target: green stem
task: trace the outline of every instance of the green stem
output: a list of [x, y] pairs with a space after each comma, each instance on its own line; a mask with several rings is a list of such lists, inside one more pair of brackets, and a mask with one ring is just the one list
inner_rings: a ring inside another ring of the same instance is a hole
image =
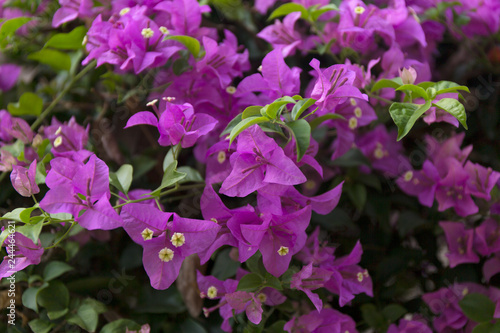
[[35, 122], [31, 125], [31, 129], [34, 130], [39, 126], [46, 117], [50, 115], [50, 114], [54, 108], [66, 94], [70, 90], [74, 83], [78, 81], [90, 71], [95, 68], [97, 62], [94, 60], [90, 63], [77, 74], [71, 80], [68, 84], [56, 97], [47, 107], [40, 115]]
[[74, 221], [65, 233], [57, 242], [50, 246], [44, 249], [50, 249], [57, 246], [61, 241], [65, 239], [72, 229], [77, 223], [75, 222]]
[[390, 104], [394, 103], [394, 101], [387, 99], [371, 93], [372, 92], [367, 91], [366, 92], [368, 96], [379, 100], [384, 102], [388, 104]]
[[131, 203], [136, 203], [144, 201], [153, 199], [154, 200], [160, 197], [174, 193], [178, 191], [181, 191], [205, 187], [205, 183], [192, 184], [192, 185], [179, 186], [177, 182], [174, 188], [165, 191], [160, 193], [158, 197], [154, 196], [150, 196], [138, 199], [132, 200], [128, 200], [127, 202], [113, 206], [114, 209], [119, 208]]

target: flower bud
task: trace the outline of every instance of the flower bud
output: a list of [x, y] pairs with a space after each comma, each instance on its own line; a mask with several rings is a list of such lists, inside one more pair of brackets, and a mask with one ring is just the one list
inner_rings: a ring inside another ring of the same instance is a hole
[[10, 176], [12, 184], [16, 191], [23, 196], [29, 197], [33, 194], [40, 192], [40, 190], [35, 181], [36, 171], [37, 166], [36, 161], [33, 161], [28, 169], [14, 164], [12, 172]]
[[403, 68], [403, 71], [399, 70], [399, 74], [402, 80], [403, 84], [413, 84], [415, 81], [417, 77], [417, 74], [414, 68], [410, 67], [407, 69], [408, 68]]

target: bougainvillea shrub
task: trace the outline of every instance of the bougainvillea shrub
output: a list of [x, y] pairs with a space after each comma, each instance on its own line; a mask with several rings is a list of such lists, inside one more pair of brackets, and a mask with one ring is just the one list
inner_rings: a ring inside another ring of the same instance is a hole
[[2, 260], [0, 267], [1, 330], [9, 332], [264, 332], [343, 333], [366, 332], [499, 332], [500, 326], [500, 117], [500, 1], [346, 0], [243, 1], [239, 0], [5, 0], [0, 10], [0, 183]]

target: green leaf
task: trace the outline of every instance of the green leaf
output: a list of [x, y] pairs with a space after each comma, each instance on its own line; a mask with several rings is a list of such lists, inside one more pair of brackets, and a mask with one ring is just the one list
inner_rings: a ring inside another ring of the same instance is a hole
[[232, 119], [221, 134], [220, 137], [222, 137], [231, 133], [232, 129], [237, 125], [243, 120], [242, 115], [242, 113], [241, 113], [236, 116], [236, 117]]
[[50, 49], [43, 49], [39, 51], [31, 54], [28, 57], [29, 60], [34, 60], [39, 62], [50, 66], [56, 70], [62, 70], [69, 71], [71, 67], [71, 59], [69, 55], [65, 53], [56, 50]]
[[225, 280], [234, 276], [240, 266], [240, 263], [231, 259], [229, 255], [231, 250], [232, 249], [228, 248], [221, 251], [218, 254], [215, 260], [214, 265], [211, 271], [211, 275], [221, 280]]
[[32, 207], [23, 209], [21, 213], [19, 215], [20, 220], [25, 223], [30, 223], [31, 212], [34, 210], [38, 209], [38, 205], [37, 207]]
[[319, 125], [325, 121], [335, 119], [345, 119], [344, 117], [338, 114], [327, 114], [316, 118], [309, 122], [312, 130], [316, 129]]
[[460, 302], [459, 300], [459, 305], [465, 315], [470, 319], [479, 323], [492, 321], [495, 310], [495, 303], [486, 296], [481, 294], [476, 293], [472, 293], [466, 295]]
[[382, 309], [382, 315], [390, 322], [394, 322], [400, 318], [407, 313], [407, 310], [402, 306], [398, 304], [390, 304], [388, 305]]
[[397, 90], [395, 91], [405, 91], [406, 95], [408, 92], [412, 92], [411, 97], [414, 98], [420, 97], [427, 101], [429, 98], [425, 90], [422, 88], [416, 85], [408, 84], [404, 84], [395, 89]]
[[230, 137], [230, 145], [238, 135], [250, 126], [261, 123], [267, 122], [270, 120], [266, 117], [252, 117], [244, 119], [239, 123], [231, 130]]
[[500, 322], [497, 321], [496, 323], [485, 322], [478, 325], [473, 328], [472, 333], [500, 333]]
[[116, 187], [121, 193], [127, 194], [133, 179], [133, 169], [132, 165], [128, 164], [124, 164], [115, 172], [110, 172], [109, 175], [110, 180], [110, 184]]
[[302, 114], [305, 111], [316, 102], [316, 99], [310, 98], [306, 98], [308, 99], [303, 99], [297, 102], [294, 106], [291, 113], [292, 117], [293, 120], [297, 120]]
[[237, 290], [240, 291], [254, 291], [261, 287], [263, 283], [263, 279], [260, 275], [253, 273], [249, 273], [251, 274], [244, 275], [240, 280], [238, 284]]
[[245, 119], [250, 117], [257, 116], [261, 115], [261, 109], [264, 107], [262, 106], [249, 106], [243, 111], [242, 115], [242, 119]]
[[362, 316], [364, 320], [368, 325], [376, 330], [385, 331], [386, 323], [385, 319], [382, 315], [373, 304], [368, 303], [361, 306], [361, 308]]
[[467, 118], [465, 108], [462, 103], [455, 99], [451, 98], [444, 98], [440, 100], [432, 104], [432, 105], [444, 110], [454, 116], [462, 125], [465, 129], [469, 129], [466, 122]]
[[200, 56], [200, 45], [199, 41], [194, 38], [189, 36], [179, 35], [174, 35], [176, 36], [169, 35], [164, 38], [164, 40], [174, 40], [179, 42], [183, 44], [194, 57], [197, 58]]
[[361, 184], [357, 183], [350, 186], [345, 187], [346, 191], [352, 202], [356, 207], [359, 211], [362, 211], [366, 203], [367, 197], [367, 191], [365, 186]]
[[74, 29], [68, 33], [59, 33], [51, 37], [44, 46], [44, 48], [49, 47], [66, 50], [77, 50], [83, 48], [83, 43], [82, 43], [87, 32], [86, 26], [79, 26]]
[[105, 325], [100, 331], [100, 333], [122, 333], [126, 331], [126, 329], [131, 330], [138, 330], [142, 327], [140, 325], [133, 321], [128, 319], [121, 319], [114, 321]]
[[26, 224], [22, 226], [16, 227], [16, 231], [31, 239], [36, 245], [38, 242], [39, 235], [42, 229], [44, 218], [36, 223], [32, 224]]
[[27, 115], [32, 115], [37, 116], [41, 114], [43, 106], [43, 101], [40, 97], [35, 94], [30, 92], [26, 92], [21, 95], [19, 102], [15, 103], [9, 103], [7, 107], [9, 113], [14, 116]]
[[264, 276], [267, 272], [264, 266], [262, 261], [262, 257], [261, 253], [258, 251], [246, 261], [245, 262], [247, 268], [250, 272], [255, 273], [261, 276]]
[[40, 319], [33, 319], [35, 320], [31, 320], [28, 324], [31, 329], [34, 333], [48, 333], [55, 325], [56, 324]]
[[91, 303], [82, 303], [78, 308], [76, 314], [71, 314], [67, 320], [69, 322], [77, 325], [89, 332], [95, 332], [98, 324], [98, 319], [99, 315], [96, 310]]
[[287, 104], [293, 103], [295, 104], [296, 103], [294, 99], [288, 96], [287, 96], [280, 98], [276, 99], [273, 103], [270, 104], [265, 106], [260, 112], [261, 112], [262, 116], [266, 116], [270, 119], [276, 119], [278, 115], [279, 116], [281, 112], [279, 111]]
[[295, 139], [296, 143], [297, 163], [301, 160], [304, 155], [309, 147], [310, 143], [311, 133], [311, 128], [308, 122], [302, 118], [298, 120], [294, 121], [286, 124], [291, 130]]
[[317, 20], [321, 15], [325, 13], [333, 10], [338, 11], [339, 9], [335, 4], [331, 3], [331, 4], [326, 5], [318, 9], [315, 9], [311, 11], [310, 15], [313, 22], [317, 21]]
[[270, 287], [277, 290], [283, 290], [283, 288], [279, 279], [271, 274], [270, 273], [266, 273], [263, 282], [263, 286]]
[[6, 38], [13, 35], [19, 28], [33, 19], [34, 18], [28, 17], [17, 17], [7, 20], [3, 21], [3, 23], [0, 28], [0, 45], [3, 49], [6, 46], [8, 42], [7, 42]]
[[459, 85], [457, 83], [449, 81], [438, 81], [433, 87], [437, 90], [437, 94], [449, 93], [453, 92], [457, 92], [458, 90], [462, 90], [470, 93], [470, 91], [468, 87]]
[[265, 329], [265, 332], [268, 333], [281, 333], [285, 332], [284, 330], [284, 326], [286, 323], [286, 321], [285, 320], [281, 320], [276, 322], [275, 322], [270, 326]]
[[410, 103], [393, 103], [389, 110], [391, 116], [398, 128], [398, 134], [397, 141], [401, 140], [405, 136], [406, 136], [413, 126], [418, 118], [424, 114], [431, 106], [431, 102], [426, 100], [426, 103], [421, 105]]
[[191, 167], [187, 166], [182, 166], [177, 169], [178, 172], [187, 174], [186, 175], [186, 177], [182, 179], [179, 183], [193, 182], [197, 182], [200, 183], [205, 181], [199, 171]]
[[307, 20], [309, 16], [309, 13], [305, 7], [299, 4], [295, 3], [287, 3], [282, 5], [273, 11], [268, 19], [269, 20], [271, 20], [278, 17], [285, 16], [291, 13], [296, 12], [301, 12], [301, 18]]
[[400, 77], [395, 77], [397, 78], [389, 79], [382, 79], [376, 82], [371, 89], [371, 92], [374, 92], [383, 88], [392, 88], [396, 89], [400, 87], [402, 85], [402, 81]]
[[37, 301], [38, 305], [44, 307], [47, 311], [47, 316], [52, 320], [57, 319], [63, 316], [68, 312], [69, 298], [69, 294], [68, 290], [62, 282], [55, 280], [49, 282], [49, 286], [45, 288], [38, 293]]
[[45, 283], [38, 287], [31, 287], [25, 290], [22, 294], [22, 302], [24, 306], [38, 313], [38, 309], [37, 298], [39, 292], [49, 286], [49, 283]]
[[153, 196], [157, 196], [160, 194], [161, 190], [172, 185], [173, 185], [187, 176], [187, 174], [185, 173], [179, 172], [176, 170], [178, 162], [176, 161], [175, 161], [169, 165], [166, 169], [162, 179], [161, 185], [156, 189], [154, 191], [150, 193]]
[[69, 265], [64, 262], [58, 261], [51, 261], [45, 266], [43, 275], [44, 281], [50, 281], [73, 269], [73, 267]]

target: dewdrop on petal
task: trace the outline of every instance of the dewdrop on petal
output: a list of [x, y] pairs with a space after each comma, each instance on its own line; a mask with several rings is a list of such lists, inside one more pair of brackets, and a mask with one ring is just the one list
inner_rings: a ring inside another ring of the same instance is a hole
[[182, 233], [177, 232], [172, 235], [171, 240], [172, 245], [176, 246], [174, 247], [179, 247], [185, 244], [185, 237], [183, 233]]
[[284, 246], [281, 246], [278, 251], [277, 251], [280, 256], [284, 256], [288, 254], [289, 252], [289, 248]]
[[164, 262], [168, 262], [172, 260], [174, 256], [174, 252], [170, 249], [168, 248], [163, 248], [163, 249], [159, 251], [158, 255], [161, 261], [162, 260]]
[[56, 148], [60, 146], [63, 142], [63, 140], [62, 136], [58, 136], [54, 141], [53, 147], [54, 146]]
[[216, 287], [214, 286], [210, 286], [207, 291], [207, 296], [209, 299], [213, 299], [217, 297], [217, 293], [218, 291]]
[[141, 233], [142, 238], [146, 241], [147, 240], [149, 240], [153, 238], [153, 231], [151, 229], [147, 228], [145, 228]]

